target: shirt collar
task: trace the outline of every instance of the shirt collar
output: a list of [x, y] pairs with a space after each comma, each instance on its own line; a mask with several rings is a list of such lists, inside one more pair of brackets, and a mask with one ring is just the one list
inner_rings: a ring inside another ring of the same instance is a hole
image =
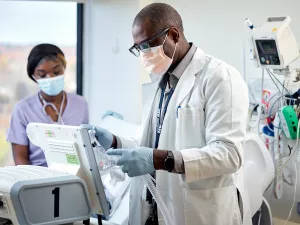
[[192, 43], [190, 43], [191, 46], [188, 52], [187, 53], [181, 61], [173, 71], [174, 72], [170, 72], [166, 73], [160, 82], [159, 86], [162, 87], [165, 85], [166, 80], [170, 78], [170, 82], [172, 87], [174, 87], [177, 85], [178, 81], [181, 77], [191, 61], [197, 49], [196, 45], [195, 45]]
[[178, 65], [173, 71], [171, 74], [172, 76], [173, 74], [176, 78], [180, 79], [185, 70], [191, 61], [196, 51], [197, 47], [192, 43], [190, 43], [191, 46], [189, 50], [182, 60]]

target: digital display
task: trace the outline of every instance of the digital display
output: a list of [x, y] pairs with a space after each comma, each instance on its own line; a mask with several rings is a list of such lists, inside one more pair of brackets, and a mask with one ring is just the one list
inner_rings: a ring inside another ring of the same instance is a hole
[[278, 53], [277, 47], [276, 45], [276, 41], [272, 39], [268, 39], [270, 40], [256, 40], [256, 45], [258, 54], [258, 58], [260, 62], [261, 65], [280, 65], [280, 59]]
[[277, 49], [275, 40], [257, 40], [256, 43], [257, 41], [257, 45], [258, 53], [261, 54], [277, 54]]
[[263, 44], [262, 46], [265, 53], [269, 54], [273, 54], [276, 53], [276, 49], [273, 48], [275, 47], [271, 48], [273, 47], [269, 44]]

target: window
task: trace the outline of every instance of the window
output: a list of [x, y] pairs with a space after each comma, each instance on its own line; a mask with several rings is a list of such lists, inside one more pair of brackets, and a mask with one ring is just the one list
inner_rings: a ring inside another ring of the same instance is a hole
[[27, 58], [30, 51], [36, 44], [45, 43], [51, 43], [60, 47], [65, 54], [67, 62], [65, 90], [71, 92], [76, 92], [76, 70], [77, 16], [77, 3], [73, 2], [65, 2], [7, 1], [0, 1], [0, 27], [1, 31], [0, 40], [0, 166], [3, 166], [9, 154], [10, 144], [6, 142], [6, 135], [13, 107], [20, 99], [38, 92], [37, 85], [28, 78], [26, 70]]

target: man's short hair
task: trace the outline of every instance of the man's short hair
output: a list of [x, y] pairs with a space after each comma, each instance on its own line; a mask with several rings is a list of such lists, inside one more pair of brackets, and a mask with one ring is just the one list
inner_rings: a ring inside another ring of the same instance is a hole
[[142, 24], [147, 18], [152, 24], [154, 29], [157, 33], [162, 31], [165, 29], [172, 27], [176, 27], [181, 32], [183, 32], [183, 23], [181, 17], [177, 11], [171, 6], [167, 4], [163, 3], [154, 3], [147, 6], [140, 11], [135, 18], [133, 23], [133, 27], [134, 26]]

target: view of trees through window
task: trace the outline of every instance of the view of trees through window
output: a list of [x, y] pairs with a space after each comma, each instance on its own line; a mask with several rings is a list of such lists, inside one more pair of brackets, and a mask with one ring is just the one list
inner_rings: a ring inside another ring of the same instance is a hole
[[22, 99], [38, 92], [38, 86], [28, 77], [26, 67], [29, 53], [34, 46], [41, 43], [51, 43], [60, 47], [65, 54], [67, 62], [67, 67], [65, 75], [65, 90], [71, 92], [76, 92], [76, 3], [42, 2], [20, 2], [0, 1], [0, 26], [1, 30], [0, 41], [0, 167], [10, 159], [10, 144], [6, 142], [6, 136], [9, 125], [12, 110], [15, 104]]

